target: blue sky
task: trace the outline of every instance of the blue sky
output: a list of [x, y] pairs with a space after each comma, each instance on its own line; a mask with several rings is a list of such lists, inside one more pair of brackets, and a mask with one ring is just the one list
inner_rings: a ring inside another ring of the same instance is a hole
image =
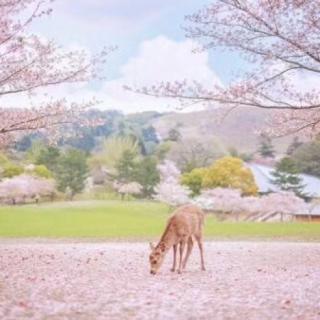
[[68, 48], [79, 47], [84, 48], [90, 52], [98, 52], [103, 46], [114, 45], [119, 49], [111, 54], [105, 68], [105, 74], [106, 80], [99, 83], [51, 90], [52, 95], [59, 95], [76, 97], [80, 99], [94, 96], [103, 101], [102, 108], [118, 108], [125, 112], [133, 112], [153, 109], [161, 111], [177, 107], [177, 102], [143, 97], [121, 91], [124, 84], [135, 85], [146, 85], [161, 80], [180, 80], [185, 78], [197, 80], [209, 86], [217, 82], [222, 83], [229, 81], [232, 73], [239, 66], [240, 60], [232, 56], [215, 52], [195, 54], [192, 50], [197, 44], [185, 38], [184, 32], [181, 26], [185, 24], [184, 16], [193, 13], [211, 2], [207, 0], [163, 0], [159, 1], [141, 0], [80, 0], [76, 1], [66, 0], [57, 0], [52, 4], [53, 12], [51, 17], [38, 20], [32, 25], [32, 31], [38, 33], [47, 38], [53, 38], [58, 43]]

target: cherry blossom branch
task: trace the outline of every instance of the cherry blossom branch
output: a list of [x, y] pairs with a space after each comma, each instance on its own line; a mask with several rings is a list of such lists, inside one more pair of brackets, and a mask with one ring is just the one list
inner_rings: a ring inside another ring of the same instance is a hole
[[[199, 50], [223, 49], [238, 53], [252, 66], [237, 79], [223, 86], [199, 83], [195, 81], [182, 81], [157, 83], [146, 88], [127, 88], [130, 90], [155, 97], [163, 97], [177, 99], [184, 105], [201, 103], [209, 106], [213, 104], [226, 108], [249, 107], [278, 110], [277, 115], [281, 119], [286, 118], [280, 129], [278, 120], [275, 125], [280, 134], [287, 132], [302, 131], [317, 134], [320, 130], [318, 123], [313, 120], [320, 118], [320, 88], [316, 84], [320, 77], [320, 40], [319, 36], [320, 22], [320, 2], [311, 0], [254, 0], [212, 0], [212, 3], [196, 13], [186, 17], [187, 25], [185, 29], [187, 37], [196, 40], [200, 46]], [[299, 79], [315, 79], [309, 86], [301, 84]], [[292, 118], [292, 110], [301, 114], [299, 122]]]

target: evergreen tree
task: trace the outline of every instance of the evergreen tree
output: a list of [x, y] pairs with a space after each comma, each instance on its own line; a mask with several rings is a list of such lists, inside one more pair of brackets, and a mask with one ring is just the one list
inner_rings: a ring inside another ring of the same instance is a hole
[[260, 145], [258, 151], [261, 156], [265, 158], [270, 157], [268, 158], [273, 158], [274, 156], [274, 147], [272, 143], [272, 140], [267, 134], [263, 133], [260, 136]]
[[55, 176], [57, 181], [58, 186], [58, 190], [64, 192], [69, 189], [71, 192], [72, 199], [74, 195], [81, 192], [84, 189], [88, 171], [86, 155], [83, 151], [75, 149], [70, 149], [60, 156], [59, 163], [58, 163]]
[[153, 157], [145, 157], [138, 163], [137, 163], [134, 176], [134, 181], [138, 182], [143, 188], [143, 192], [142, 192], [144, 196], [151, 196], [154, 191], [154, 187], [160, 182], [160, 176], [157, 167], [157, 162], [155, 158]]
[[289, 157], [284, 157], [281, 161], [277, 163], [276, 169], [272, 174], [274, 178], [270, 181], [284, 191], [290, 191], [294, 192], [298, 196], [302, 198], [307, 196], [303, 191], [306, 186], [302, 184], [302, 180], [299, 176], [299, 171], [294, 161]]
[[292, 157], [297, 164], [298, 167], [301, 172], [319, 177], [320, 177], [320, 138], [319, 136], [314, 140], [310, 142], [306, 143], [305, 143], [301, 146], [293, 153]]
[[135, 152], [129, 150], [125, 150], [116, 166], [117, 174], [117, 180], [121, 181], [126, 183], [134, 181], [134, 177], [136, 168], [136, 158], [137, 156]]
[[56, 172], [57, 168], [57, 165], [59, 161], [61, 154], [59, 149], [55, 147], [50, 146], [48, 147], [41, 148], [38, 155], [36, 161], [35, 161], [37, 165], [43, 165], [47, 167], [50, 171], [55, 172]]
[[142, 132], [143, 140], [147, 142], [150, 141], [157, 143], [159, 143], [158, 137], [155, 128], [151, 125], [147, 127], [142, 129]]

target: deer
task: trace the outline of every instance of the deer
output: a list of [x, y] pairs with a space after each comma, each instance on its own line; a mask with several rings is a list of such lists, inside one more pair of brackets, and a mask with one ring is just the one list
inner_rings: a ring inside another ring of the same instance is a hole
[[[203, 211], [198, 207], [194, 205], [185, 205], [176, 209], [168, 220], [166, 227], [157, 245], [155, 247], [151, 242], [150, 244], [151, 252], [149, 257], [150, 267], [151, 267], [150, 272], [153, 276], [158, 272], [163, 263], [165, 257], [169, 250], [173, 247], [173, 264], [171, 269], [172, 273], [176, 271], [177, 261], [177, 251], [179, 245], [179, 259], [178, 272], [180, 275], [185, 268], [193, 247], [193, 237], [197, 241], [200, 252], [201, 264], [201, 269], [205, 271], [204, 257], [203, 252], [203, 237], [204, 215]], [[187, 252], [183, 260], [183, 254], [187, 244]]]

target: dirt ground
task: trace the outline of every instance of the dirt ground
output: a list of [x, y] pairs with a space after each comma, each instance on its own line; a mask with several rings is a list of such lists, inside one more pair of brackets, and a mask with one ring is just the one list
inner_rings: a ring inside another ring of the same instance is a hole
[[172, 258], [170, 254], [167, 258], [160, 274], [155, 276], [149, 275], [148, 260], [149, 249], [146, 243], [66, 243], [0, 241], [0, 320], [35, 319], [70, 319], [74, 320], [107, 319], [240, 319], [320, 319], [320, 243], [252, 242], [205, 242], [206, 272], [200, 271], [199, 251], [195, 248], [186, 271], [181, 275], [169, 271]]

